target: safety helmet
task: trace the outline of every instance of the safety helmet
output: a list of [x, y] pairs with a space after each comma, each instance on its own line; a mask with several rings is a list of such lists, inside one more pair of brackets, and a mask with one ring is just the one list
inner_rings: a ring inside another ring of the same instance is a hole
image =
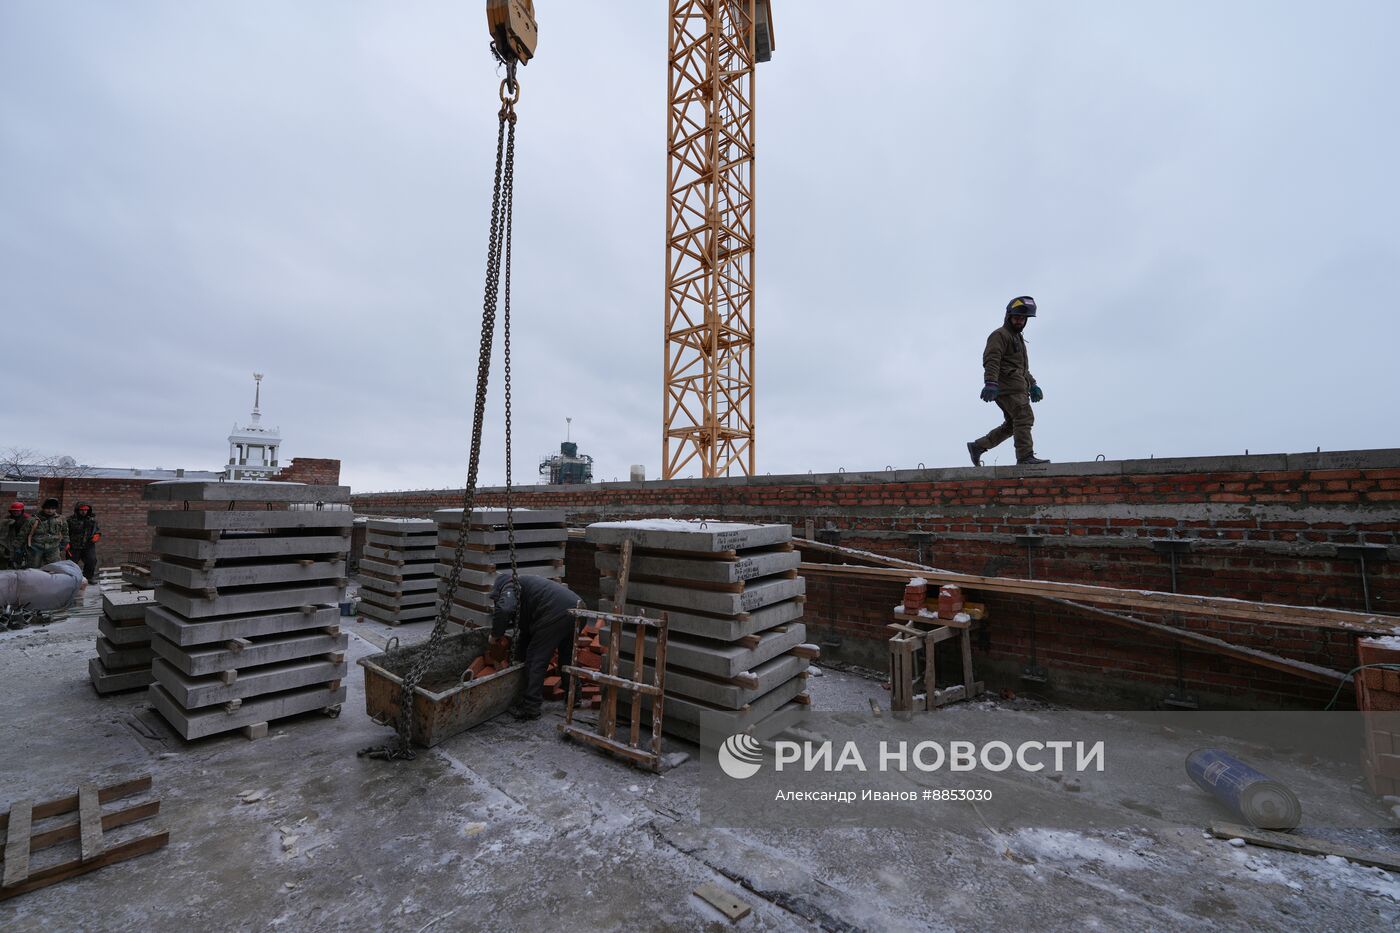
[[86, 502], [78, 502], [75, 508], [75, 512], [90, 512], [91, 508], [90, 504]]
[[1016, 314], [1023, 315], [1027, 317], [1035, 317], [1037, 309], [1036, 303], [1034, 298], [1030, 296], [1019, 296], [1011, 300], [1006, 307], [1006, 315]]
[[9, 507], [9, 513], [22, 513], [25, 511], [25, 507], [23, 503], [15, 500]]
[[43, 501], [41, 508], [44, 509], [58, 509], [62, 503], [56, 498], [50, 498]]

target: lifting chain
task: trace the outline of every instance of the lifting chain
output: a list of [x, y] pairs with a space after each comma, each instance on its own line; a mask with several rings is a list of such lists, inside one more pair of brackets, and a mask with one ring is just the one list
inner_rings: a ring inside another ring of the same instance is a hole
[[502, 262], [504, 255], [505, 433], [507, 472], [507, 518], [513, 581], [516, 570], [513, 523], [510, 508], [510, 289], [510, 248], [513, 211], [513, 170], [516, 118], [514, 107], [521, 97], [513, 63], [509, 63], [502, 85], [486, 274], [468, 473], [462, 499], [462, 522], [444, 593], [440, 601], [433, 629], [426, 641], [412, 649], [412, 661], [401, 682], [395, 738], [382, 746], [371, 746], [360, 750], [357, 755], [390, 760], [416, 758], [411, 739], [411, 721], [415, 691], [433, 660], [439, 655], [458, 588], [478, 480], [482, 437], [498, 301], [501, 296]]

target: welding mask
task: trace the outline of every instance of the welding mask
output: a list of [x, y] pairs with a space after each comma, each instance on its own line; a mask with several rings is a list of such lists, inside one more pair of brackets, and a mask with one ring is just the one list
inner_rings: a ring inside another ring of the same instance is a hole
[[511, 579], [503, 587], [494, 600], [492, 635], [497, 636], [503, 635], [508, 629], [514, 627], [519, 610], [520, 599], [519, 586], [517, 580]]

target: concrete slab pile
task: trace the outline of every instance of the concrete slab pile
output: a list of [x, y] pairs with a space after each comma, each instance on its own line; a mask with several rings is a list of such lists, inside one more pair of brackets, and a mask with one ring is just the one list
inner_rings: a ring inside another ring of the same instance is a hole
[[429, 621], [435, 617], [437, 608], [437, 578], [436, 569], [437, 525], [431, 519], [373, 518], [366, 521], [367, 535], [360, 567], [360, 614], [396, 626], [406, 622]]
[[[449, 609], [450, 620], [467, 628], [489, 626], [491, 621], [491, 588], [499, 572], [511, 573], [510, 536], [505, 509], [475, 509], [464, 527], [461, 508], [437, 510], [432, 516], [438, 527], [437, 566], [439, 597], [446, 598], [447, 580], [460, 536], [465, 532], [464, 560], [455, 599]], [[563, 580], [567, 531], [563, 510], [551, 509], [543, 510], [515, 509], [513, 515], [516, 566], [519, 573]]]
[[[590, 524], [585, 536], [599, 547], [595, 562], [602, 575], [600, 610], [657, 615], [664, 610], [669, 621], [663, 732], [691, 741], [755, 729], [774, 715], [800, 711], [807, 702], [806, 670], [820, 650], [805, 643], [805, 627], [801, 624], [806, 584], [796, 571], [801, 559], [791, 542], [791, 526], [648, 520]], [[622, 542], [633, 542], [625, 609], [613, 603]], [[623, 644], [624, 667], [631, 671], [633, 644]], [[646, 641], [646, 658], [654, 657], [655, 638]], [[647, 663], [643, 680], [652, 677], [652, 667]]]
[[349, 487], [270, 482], [173, 482], [149, 484], [144, 491], [146, 500], [172, 506], [148, 512], [148, 524], [156, 529], [153, 548], [158, 557], [152, 568], [157, 606], [148, 610], [146, 620], [151, 633], [151, 705], [187, 740], [241, 728], [251, 737], [266, 733], [269, 721], [313, 710], [336, 712], [345, 697], [347, 635], [340, 632], [338, 604], [347, 592], [346, 564], [354, 515], [348, 508]]
[[151, 635], [145, 621], [147, 608], [154, 605], [153, 590], [103, 593], [102, 614], [98, 621], [97, 656], [89, 661], [90, 678], [97, 693], [104, 695], [146, 687], [154, 681], [151, 669]]

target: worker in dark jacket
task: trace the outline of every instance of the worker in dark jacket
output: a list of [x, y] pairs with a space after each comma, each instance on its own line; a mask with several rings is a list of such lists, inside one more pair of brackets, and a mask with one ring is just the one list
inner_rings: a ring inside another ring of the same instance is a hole
[[28, 534], [28, 541], [32, 555], [32, 567], [41, 568], [51, 563], [66, 559], [69, 545], [67, 523], [64, 517], [59, 514], [60, 502], [55, 498], [50, 498], [43, 501], [40, 513], [31, 523]]
[[985, 402], [995, 401], [1004, 414], [1004, 421], [983, 437], [966, 444], [974, 466], [981, 466], [981, 456], [1013, 435], [1018, 464], [1040, 464], [1050, 462], [1035, 455], [1032, 434], [1034, 419], [1031, 403], [1042, 401], [1043, 393], [1029, 369], [1026, 347], [1022, 333], [1029, 318], [1036, 316], [1036, 302], [1031, 296], [1019, 296], [1008, 303], [1003, 325], [989, 335], [983, 355], [984, 385], [980, 397]]
[[30, 565], [29, 532], [34, 519], [28, 515], [23, 502], [15, 501], [9, 507], [7, 516], [0, 524], [0, 569], [26, 569]]
[[82, 565], [84, 576], [90, 584], [95, 584], [97, 567], [96, 544], [101, 538], [101, 532], [90, 503], [79, 501], [76, 506], [73, 513], [67, 520], [70, 559]]
[[516, 656], [524, 662], [526, 682], [522, 698], [510, 711], [515, 718], [522, 720], [538, 719], [541, 714], [543, 685], [551, 657], [558, 650], [561, 667], [573, 663], [574, 619], [567, 611], [581, 606], [581, 599], [563, 584], [543, 577], [528, 575], [516, 577], [514, 583], [508, 572], [495, 579], [492, 592], [494, 606], [492, 636], [498, 638], [505, 635], [513, 622], [518, 628]]

